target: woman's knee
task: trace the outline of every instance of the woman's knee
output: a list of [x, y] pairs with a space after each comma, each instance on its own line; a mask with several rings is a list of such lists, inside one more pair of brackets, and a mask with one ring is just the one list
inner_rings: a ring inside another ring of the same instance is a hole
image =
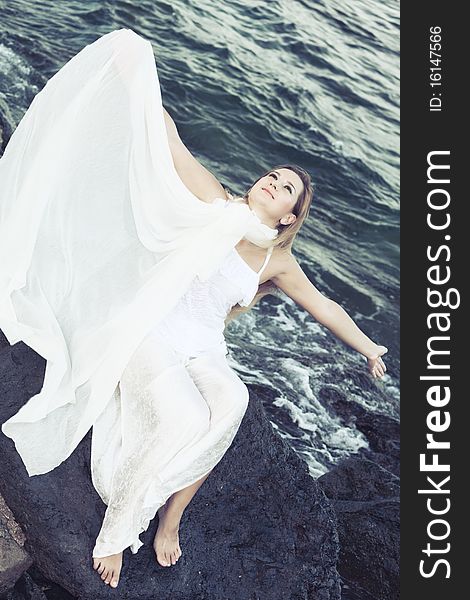
[[[167, 373], [165, 385], [157, 385], [154, 393], [155, 401], [155, 408], [160, 414], [161, 421], [167, 423], [178, 423], [190, 430], [196, 432], [204, 431], [208, 429], [210, 422], [210, 411], [207, 404], [192, 380], [189, 376], [183, 366]], [[157, 383], [162, 383], [161, 378]]]
[[249, 390], [245, 383], [235, 374], [233, 374], [234, 376], [229, 377], [224, 383], [222, 393], [224, 403], [229, 411], [241, 416], [244, 415], [247, 409], [249, 401]]
[[238, 417], [243, 416], [247, 409], [249, 401], [249, 392], [246, 385], [232, 368], [227, 364], [225, 356], [215, 355], [203, 356], [193, 360], [189, 364], [187, 368], [193, 380], [196, 384], [200, 392], [207, 402], [210, 408], [211, 412], [215, 412], [219, 417], [223, 414], [232, 413]]
[[191, 402], [186, 402], [180, 414], [180, 423], [184, 423], [185, 426], [196, 434], [203, 433], [209, 429], [210, 425], [210, 410], [203, 398], [199, 397], [200, 398], [193, 398]]

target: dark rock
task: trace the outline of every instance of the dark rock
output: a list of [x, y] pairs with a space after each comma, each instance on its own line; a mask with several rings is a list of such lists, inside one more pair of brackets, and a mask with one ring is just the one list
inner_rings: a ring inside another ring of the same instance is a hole
[[[4, 517], [4, 509], [0, 513], [0, 594], [3, 594], [12, 587], [21, 576], [32, 564], [32, 560], [29, 555], [14, 537], [11, 527], [11, 519]], [[6, 508], [1, 497], [3, 508]]]
[[[124, 553], [121, 577], [117, 591], [105, 585], [92, 567], [91, 553], [106, 508], [92, 486], [90, 474], [90, 431], [71, 456], [50, 473], [29, 478], [11, 439], [0, 433], [0, 489], [27, 536], [25, 546], [43, 575], [83, 600], [112, 598], [148, 600], [162, 598], [175, 600], [256, 598], [260, 600], [308, 600], [337, 600], [340, 596], [340, 584], [336, 566], [339, 551], [335, 512], [319, 485], [309, 474], [307, 466], [273, 429], [256, 394], [252, 391], [248, 410], [233, 444], [186, 509], [180, 529], [180, 541], [183, 553], [177, 564], [169, 568], [161, 567], [156, 561], [152, 545], [157, 526], [157, 517], [141, 537], [144, 545], [135, 556], [127, 549]], [[0, 419], [3, 423], [33, 394], [40, 390], [44, 368], [44, 360], [21, 342], [12, 348], [0, 343], [0, 394], [2, 398]]]
[[358, 458], [349, 458], [342, 461], [333, 469], [317, 480], [327, 495], [332, 501], [337, 514], [340, 546], [339, 572], [352, 590], [361, 598], [370, 598], [374, 600], [394, 600], [399, 598], [399, 547], [400, 543], [399, 514], [399, 480], [394, 474], [369, 460]]
[[[27, 572], [25, 572], [16, 583], [14, 587], [5, 594], [0, 596], [0, 600], [49, 600], [41, 588]], [[60, 600], [65, 600], [66, 596], [62, 596]]]
[[355, 427], [365, 435], [369, 443], [370, 449], [360, 449], [359, 455], [377, 463], [399, 477], [400, 471], [400, 427], [398, 421], [386, 415], [369, 411], [353, 400], [349, 400], [344, 393], [333, 386], [323, 386], [319, 394], [322, 405], [333, 411], [346, 425], [354, 423]]
[[21, 528], [15, 520], [13, 514], [6, 503], [4, 499], [0, 493], [0, 525], [1, 523], [3, 534], [2, 532], [3, 537], [10, 536], [14, 540], [16, 544], [22, 547], [24, 546], [25, 538], [24, 534]]

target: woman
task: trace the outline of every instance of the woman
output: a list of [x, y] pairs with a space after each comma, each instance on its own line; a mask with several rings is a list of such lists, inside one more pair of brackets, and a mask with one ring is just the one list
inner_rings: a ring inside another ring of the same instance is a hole
[[294, 165], [279, 165], [258, 179], [243, 198], [232, 199], [217, 179], [193, 157], [180, 139], [172, 119], [163, 108], [151, 44], [131, 30], [123, 29], [108, 33], [83, 49], [57, 72], [35, 98], [10, 140], [0, 163], [0, 326], [10, 344], [22, 340], [47, 360], [43, 388], [2, 425], [2, 432], [13, 440], [30, 477], [48, 472], [67, 459], [92, 426], [92, 482], [108, 508], [93, 551], [93, 566], [106, 584], [117, 587], [125, 547], [135, 553], [142, 544], [138, 537], [159, 510], [159, 523], [154, 545], [158, 564], [172, 566], [179, 559], [178, 525], [187, 504], [232, 443], [249, 402], [247, 388], [227, 363], [223, 332], [225, 319], [250, 306], [276, 285], [345, 342], [367, 357], [372, 376], [381, 378], [386, 370], [381, 357], [388, 349], [371, 341], [336, 303], [323, 296], [309, 281], [291, 253], [291, 243], [308, 213], [312, 195], [309, 175]]
[[[210, 281], [191, 288], [173, 313], [148, 336], [126, 369], [121, 380], [121, 395], [128, 386], [126, 401], [130, 403], [132, 384], [138, 377], [145, 378], [140, 370], [145, 363], [148, 375], [150, 361], [153, 381], [168, 367], [168, 355], [175, 351], [186, 358], [182, 365], [198, 387], [200, 418], [192, 417], [194, 428], [188, 435], [193, 443], [186, 462], [179, 460], [187, 471], [192, 471], [192, 462], [198, 455], [197, 444], [206, 455], [213, 453], [206, 463], [215, 465], [221, 458], [233, 439], [247, 406], [248, 396], [245, 384], [237, 385], [238, 378], [225, 362], [226, 347], [219, 330], [212, 336], [209, 326], [214, 322], [211, 293], [218, 294], [220, 281], [233, 275], [233, 271], [224, 271], [224, 265], [239, 262], [241, 281], [247, 280], [248, 296], [241, 294], [240, 303], [231, 310], [232, 314], [240, 311], [242, 305], [250, 307], [273, 286], [277, 286], [341, 339], [366, 357], [371, 374], [376, 378], [383, 378], [386, 368], [381, 357], [388, 349], [376, 344], [363, 333], [340, 306], [320, 293], [308, 279], [291, 252], [292, 241], [308, 214], [313, 192], [308, 174], [296, 165], [280, 165], [269, 171], [256, 180], [243, 198], [266, 225], [277, 229], [278, 235], [268, 252], [243, 238], [236, 246], [236, 251], [221, 267], [222, 274], [218, 273]], [[216, 178], [191, 154], [179, 137], [174, 121], [165, 109], [165, 120], [172, 156], [177, 172], [185, 184], [202, 202], [229, 202], [233, 200]], [[159, 522], [154, 544], [157, 561], [163, 566], [175, 565], [182, 553], [179, 543], [178, 529], [184, 510], [211, 471], [192, 483], [172, 494], [158, 510]], [[122, 562], [122, 552], [94, 558], [94, 567], [108, 585], [117, 586]], [[223, 432], [222, 443], [214, 454], [214, 447], [203, 440], [218, 430]], [[108, 521], [104, 523], [96, 544], [102, 535], [110, 537], [116, 516], [112, 511]], [[156, 433], [152, 453], [158, 456], [162, 441]], [[250, 271], [257, 276], [256, 288], [250, 297]], [[170, 383], [175, 397], [175, 374], [173, 370]], [[201, 306], [207, 307], [207, 313], [198, 313]], [[129, 477], [128, 465], [121, 478]], [[211, 416], [207, 425], [206, 405]], [[164, 395], [161, 384], [158, 393]], [[194, 392], [188, 387], [188, 397]], [[180, 444], [190, 443], [180, 438]]]

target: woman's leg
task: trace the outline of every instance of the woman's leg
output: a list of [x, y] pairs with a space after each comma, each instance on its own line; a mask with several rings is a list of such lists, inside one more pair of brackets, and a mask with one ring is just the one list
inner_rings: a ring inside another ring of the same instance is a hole
[[[158, 338], [148, 335], [133, 355], [122, 376], [119, 386], [119, 394], [113, 397], [114, 403], [110, 403], [110, 415], [103, 414], [93, 428], [95, 439], [92, 443], [92, 464], [93, 480], [101, 496], [108, 505], [103, 522], [93, 550], [94, 566], [106, 583], [117, 582], [122, 563], [122, 551], [129, 546], [134, 553], [142, 544], [137, 536], [148, 527], [148, 523], [155, 515], [156, 507], [163, 505], [168, 496], [158, 473], [184, 448], [190, 455], [192, 447], [209, 428], [209, 410], [186, 370], [180, 355], [176, 354], [171, 347]], [[121, 427], [121, 446], [118, 454], [116, 441], [106, 429], [108, 416]], [[150, 495], [152, 505], [147, 505], [145, 501], [151, 487], [154, 493]], [[120, 400], [120, 413], [116, 419], [116, 399]], [[107, 452], [107, 443], [111, 443], [114, 454]]]
[[[210, 409], [211, 432], [207, 434], [204, 438], [212, 437], [213, 446], [208, 450], [208, 454], [212, 454], [212, 469], [225, 453], [233, 440], [246, 410], [249, 396], [247, 387], [230, 367], [222, 353], [203, 355], [189, 361], [186, 365], [188, 371], [197, 387]], [[154, 543], [154, 547], [157, 553], [157, 557], [161, 557], [166, 565], [175, 564], [181, 554], [178, 533], [180, 522], [185, 509], [208, 476], [210, 472], [196, 482], [174, 493], [158, 511], [159, 523]], [[217, 430], [224, 432], [218, 443], [214, 441]], [[171, 463], [168, 468], [175, 468]]]
[[[172, 496], [176, 499], [165, 523], [167, 530], [175, 527], [185, 507], [197, 489], [183, 491], [206, 477], [223, 456], [233, 440], [245, 412], [248, 401], [248, 390], [228, 364], [223, 353], [207, 355], [186, 361], [185, 365], [168, 363], [169, 350], [153, 339], [153, 345], [141, 347], [129, 364], [121, 380], [123, 436], [123, 448], [113, 481], [111, 498], [93, 554], [98, 562], [101, 556], [104, 561], [129, 545], [141, 531], [146, 529], [157, 508]], [[138, 509], [142, 508], [144, 497], [150, 483], [163, 499], [159, 502], [151, 495], [154, 508], [153, 514], [146, 514], [145, 525]], [[177, 543], [157, 554], [157, 561], [163, 565], [172, 562], [178, 554]], [[164, 365], [164, 369], [155, 376], [157, 364]], [[105, 581], [114, 575], [102, 573], [102, 577]]]
[[153, 545], [157, 558], [162, 566], [170, 566], [176, 564], [182, 553], [179, 543], [179, 525], [184, 511], [204, 481], [206, 480], [210, 473], [208, 473], [194, 483], [174, 493], [158, 511], [158, 528], [155, 536]]

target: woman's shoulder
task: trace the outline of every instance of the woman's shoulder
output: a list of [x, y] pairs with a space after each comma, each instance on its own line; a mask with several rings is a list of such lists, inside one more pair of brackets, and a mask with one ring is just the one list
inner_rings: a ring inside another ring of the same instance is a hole
[[271, 279], [275, 284], [277, 278], [292, 270], [294, 264], [297, 262], [290, 249], [282, 247], [278, 245], [273, 245], [271, 255], [265, 270], [263, 279], [266, 280]]
[[296, 260], [292, 253], [291, 249], [283, 247], [279, 245], [274, 245], [273, 247], [272, 256], [271, 260], [272, 260], [280, 267], [287, 268], [288, 266], [293, 264]]

